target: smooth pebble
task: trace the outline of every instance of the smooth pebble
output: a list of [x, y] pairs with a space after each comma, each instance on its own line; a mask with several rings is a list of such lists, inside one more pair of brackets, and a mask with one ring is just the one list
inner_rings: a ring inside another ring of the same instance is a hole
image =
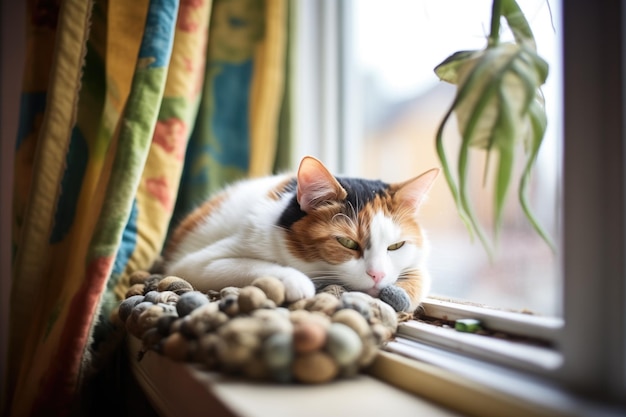
[[327, 353], [320, 351], [316, 351], [304, 354], [297, 355], [293, 363], [292, 368], [293, 376], [298, 380], [304, 383], [309, 383], [314, 384], [327, 382], [332, 380], [338, 375], [339, 367]]
[[355, 363], [360, 356], [363, 348], [363, 345], [360, 337], [353, 329], [342, 323], [332, 323], [328, 330], [326, 348], [331, 355], [340, 366], [345, 367]]
[[208, 297], [202, 293], [198, 291], [191, 291], [183, 294], [178, 301], [176, 305], [177, 312], [180, 317], [183, 317], [191, 313], [192, 311], [201, 306], [209, 303]]

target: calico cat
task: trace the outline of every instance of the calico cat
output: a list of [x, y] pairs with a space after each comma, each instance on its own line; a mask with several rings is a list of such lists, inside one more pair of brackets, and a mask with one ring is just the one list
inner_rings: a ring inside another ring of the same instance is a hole
[[259, 276], [275, 276], [285, 284], [287, 302], [313, 296], [316, 290], [330, 284], [338, 284], [352, 291], [361, 291], [386, 301], [397, 310], [414, 311], [430, 288], [430, 278], [424, 266], [429, 246], [417, 219], [418, 209], [439, 172], [437, 167], [403, 183], [391, 184], [373, 180], [334, 177], [322, 163], [313, 157], [304, 157], [296, 175], [279, 175], [242, 181], [231, 186], [207, 201], [183, 220], [170, 237], [164, 256], [166, 274], [182, 276], [201, 291], [218, 290], [227, 286], [246, 286]]

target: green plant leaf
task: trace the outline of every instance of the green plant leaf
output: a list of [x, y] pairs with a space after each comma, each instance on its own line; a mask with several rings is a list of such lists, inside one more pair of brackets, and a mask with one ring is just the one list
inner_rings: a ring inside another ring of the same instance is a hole
[[463, 140], [460, 148], [458, 169], [459, 171], [459, 196], [462, 208], [470, 222], [474, 231], [483, 245], [490, 258], [494, 257], [490, 242], [477, 219], [472, 206], [469, 201], [467, 190], [468, 155], [470, 146], [469, 145], [469, 141]]
[[530, 207], [528, 200], [528, 186], [530, 181], [531, 173], [541, 146], [547, 124], [547, 118], [540, 100], [536, 100], [529, 109], [529, 113], [532, 129], [532, 137], [530, 150], [528, 153], [523, 172], [521, 176], [518, 194], [520, 205], [524, 213], [536, 232], [555, 253], [556, 247], [549, 235], [537, 221]]
[[434, 71], [441, 80], [453, 84], [457, 84], [458, 76], [458, 68], [473, 57], [478, 51], [458, 51], [447, 58], [434, 69]]
[[494, 135], [499, 137], [497, 149], [499, 153], [498, 169], [496, 176], [496, 181], [494, 199], [494, 230], [497, 237], [501, 226], [503, 209], [510, 183], [513, 170], [514, 149], [515, 141], [515, 124], [508, 101], [503, 97], [504, 93], [500, 90], [500, 113], [499, 122], [494, 131]]
[[513, 33], [516, 43], [530, 46], [534, 50], [536, 50], [536, 43], [531, 29], [524, 15], [516, 1], [512, 0], [501, 0], [501, 14], [506, 20], [509, 27]]
[[[472, 147], [487, 152], [483, 183], [487, 183], [491, 153], [497, 151], [498, 161], [494, 184], [494, 232], [497, 237], [502, 221], [503, 211], [512, 179], [517, 144], [522, 141], [526, 154], [526, 158], [518, 189], [520, 203], [525, 214], [533, 227], [550, 246], [554, 246], [535, 218], [528, 203], [528, 182], [545, 132], [546, 118], [540, 88], [548, 76], [548, 65], [536, 52], [536, 45], [529, 26], [515, 0], [494, 0], [492, 22], [492, 32], [499, 31], [499, 17], [505, 17], [516, 39], [516, 43], [500, 43], [496, 32], [490, 35], [488, 45], [483, 51], [461, 51], [451, 55], [434, 69], [440, 79], [457, 85], [457, 93], [452, 104], [444, 116], [436, 135], [436, 147], [448, 185], [452, 193], [459, 214], [472, 238], [477, 235], [491, 258], [492, 254], [491, 244], [475, 214], [468, 193], [469, 157]], [[452, 114], [456, 116], [461, 137], [456, 174], [452, 170], [445, 151], [443, 133]]]
[[450, 107], [439, 126], [436, 136], [436, 150], [441, 163], [445, 178], [454, 200], [459, 216], [468, 230], [471, 239], [473, 239], [473, 228], [472, 223], [465, 212], [462, 206], [457, 185], [449, 165], [444, 146], [443, 139], [443, 132], [448, 120], [452, 114], [454, 109], [454, 102]]

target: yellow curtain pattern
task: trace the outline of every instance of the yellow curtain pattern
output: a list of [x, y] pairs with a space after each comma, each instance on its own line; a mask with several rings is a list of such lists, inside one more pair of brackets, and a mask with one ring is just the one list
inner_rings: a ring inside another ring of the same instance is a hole
[[27, 1], [27, 46], [19, 131], [16, 145], [13, 210], [14, 214], [12, 284], [8, 367], [3, 386], [3, 409], [6, 415], [69, 415], [85, 374], [92, 366], [91, 355], [112, 331], [109, 315], [128, 287], [128, 274], [135, 269], [147, 269], [159, 257], [169, 226], [218, 187], [239, 177], [269, 174], [276, 156], [278, 121], [283, 98], [288, 7], [287, 0], [111, 0], [99, 2], [81, 0]]

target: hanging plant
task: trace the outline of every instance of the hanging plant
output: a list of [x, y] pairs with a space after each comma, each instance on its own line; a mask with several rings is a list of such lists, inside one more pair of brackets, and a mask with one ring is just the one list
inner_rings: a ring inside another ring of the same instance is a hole
[[[435, 72], [440, 79], [458, 86], [456, 96], [439, 127], [436, 138], [436, 146], [446, 179], [455, 201], [460, 216], [472, 236], [477, 235], [488, 253], [492, 254], [491, 244], [475, 215], [468, 197], [468, 161], [470, 148], [479, 149], [487, 152], [484, 176], [488, 176], [489, 161], [494, 152], [497, 157], [497, 171], [494, 178], [494, 228], [496, 236], [501, 226], [503, 209], [513, 174], [514, 158], [518, 144], [522, 141], [525, 154], [525, 163], [519, 180], [518, 195], [521, 208], [535, 230], [550, 247], [555, 250], [553, 242], [535, 218], [528, 202], [528, 188], [530, 175], [542, 143], [547, 124], [544, 101], [540, 88], [545, 82], [548, 75], [548, 64], [537, 54], [535, 41], [529, 25], [515, 0], [493, 0], [491, 26], [486, 48], [481, 50], [456, 52], [436, 67]], [[453, 176], [443, 144], [443, 131], [452, 114], [455, 114], [461, 138], [457, 167], [457, 177]], [[514, 42], [500, 42], [499, 33], [502, 16], [514, 34]]]

